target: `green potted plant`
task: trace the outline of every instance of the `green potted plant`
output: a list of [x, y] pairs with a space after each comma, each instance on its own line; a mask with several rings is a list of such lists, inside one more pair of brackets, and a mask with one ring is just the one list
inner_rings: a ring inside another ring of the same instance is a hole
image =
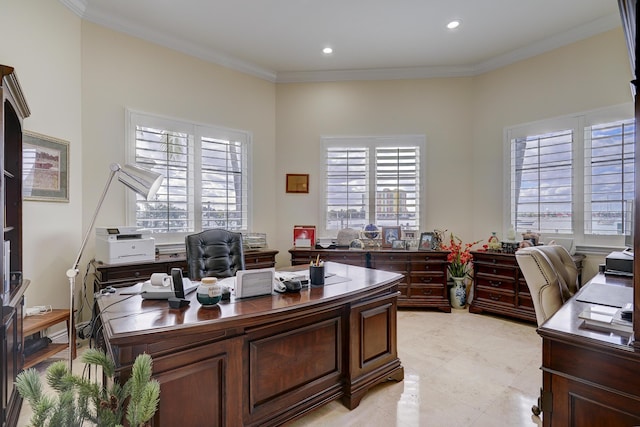
[[46, 375], [47, 384], [56, 392], [58, 396], [51, 396], [44, 393], [41, 375], [33, 368], [24, 371], [17, 376], [16, 387], [21, 396], [29, 402], [34, 412], [29, 424], [36, 427], [80, 427], [87, 424], [108, 427], [119, 426], [125, 415], [129, 425], [137, 427], [146, 426], [155, 413], [159, 404], [160, 387], [157, 380], [151, 379], [152, 369], [152, 358], [146, 354], [139, 355], [134, 362], [131, 377], [123, 386], [114, 381], [115, 367], [114, 361], [101, 350], [89, 349], [82, 356], [82, 362], [89, 365], [100, 366], [109, 386], [99, 384], [69, 372], [66, 362], [62, 361], [55, 362], [47, 368]]

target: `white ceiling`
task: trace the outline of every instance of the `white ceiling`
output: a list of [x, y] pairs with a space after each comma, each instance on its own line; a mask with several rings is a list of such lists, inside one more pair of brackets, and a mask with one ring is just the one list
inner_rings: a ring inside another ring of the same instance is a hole
[[[84, 19], [219, 64], [277, 82], [457, 76], [475, 75], [576, 41], [619, 26], [621, 21], [616, 0], [58, 0]], [[462, 26], [453, 32], [445, 28], [446, 22], [455, 18], [463, 19]], [[328, 57], [320, 52], [324, 46], [331, 46], [335, 52]]]

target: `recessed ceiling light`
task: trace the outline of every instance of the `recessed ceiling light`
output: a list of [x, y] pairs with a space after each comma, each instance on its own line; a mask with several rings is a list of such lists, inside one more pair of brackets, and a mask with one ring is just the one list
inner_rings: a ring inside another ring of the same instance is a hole
[[453, 20], [447, 24], [447, 28], [452, 30], [457, 28], [461, 25], [462, 21], [458, 19], [454, 20]]
[[328, 55], [333, 53], [333, 49], [330, 47], [327, 47], [323, 48], [322, 52], [327, 55]]

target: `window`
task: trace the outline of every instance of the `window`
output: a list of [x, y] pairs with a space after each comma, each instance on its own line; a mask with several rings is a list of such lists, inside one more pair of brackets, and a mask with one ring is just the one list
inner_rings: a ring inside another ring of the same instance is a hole
[[517, 232], [536, 231], [550, 237], [573, 237], [578, 245], [622, 245], [622, 236], [630, 233], [630, 211], [634, 194], [635, 123], [632, 117], [632, 109], [626, 105], [609, 109], [507, 129], [506, 137], [509, 153], [509, 217]]
[[324, 164], [323, 176], [325, 191], [325, 197], [322, 205], [325, 231], [334, 231], [346, 228], [362, 229], [366, 224], [373, 223], [379, 226], [400, 226], [406, 229], [415, 230], [420, 228], [421, 198], [422, 187], [421, 180], [421, 165], [424, 165], [425, 145], [424, 136], [409, 136], [372, 137], [322, 137]]
[[135, 194], [130, 195], [131, 202], [128, 206], [128, 223], [151, 230], [156, 237], [165, 236], [167, 241], [209, 228], [224, 228], [229, 230], [244, 231], [249, 230], [249, 169], [250, 135], [245, 132], [172, 120], [146, 114], [128, 111], [128, 142], [129, 162], [162, 174], [165, 178], [155, 200], [147, 201]]

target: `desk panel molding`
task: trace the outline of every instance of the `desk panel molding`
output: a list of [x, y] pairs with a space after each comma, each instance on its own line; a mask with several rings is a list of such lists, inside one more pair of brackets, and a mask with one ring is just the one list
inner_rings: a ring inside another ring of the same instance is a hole
[[[325, 262], [326, 271], [346, 280], [329, 285], [304, 289], [300, 294], [276, 294], [226, 302], [214, 308], [201, 308], [194, 294], [187, 295], [191, 305], [180, 310], [170, 309], [165, 301], [150, 301], [121, 294], [135, 292], [136, 287], [120, 290], [106, 298], [99, 298], [97, 304], [103, 332], [102, 343], [116, 363], [116, 380], [123, 383], [130, 377], [133, 360], [144, 351], [153, 357], [153, 375], [161, 384], [160, 408], [153, 420], [153, 425], [179, 425], [183, 427], [207, 425], [236, 426], [264, 426], [281, 425], [333, 400], [340, 399], [350, 409], [355, 408], [371, 387], [389, 380], [402, 380], [405, 374], [397, 353], [397, 315], [398, 285], [403, 277], [399, 274], [330, 262]], [[214, 417], [203, 421], [202, 411]], [[134, 314], [137, 322], [129, 321]]]
[[615, 286], [632, 286], [632, 279], [598, 274], [567, 302], [546, 322], [537, 329], [542, 339], [542, 399], [543, 423], [544, 427], [573, 425], [580, 426], [600, 426], [604, 425], [627, 426], [640, 425], [640, 352], [633, 347], [629, 336], [585, 328], [582, 321], [578, 316], [584, 309], [597, 305], [579, 301], [580, 295], [593, 284], [605, 284]]

